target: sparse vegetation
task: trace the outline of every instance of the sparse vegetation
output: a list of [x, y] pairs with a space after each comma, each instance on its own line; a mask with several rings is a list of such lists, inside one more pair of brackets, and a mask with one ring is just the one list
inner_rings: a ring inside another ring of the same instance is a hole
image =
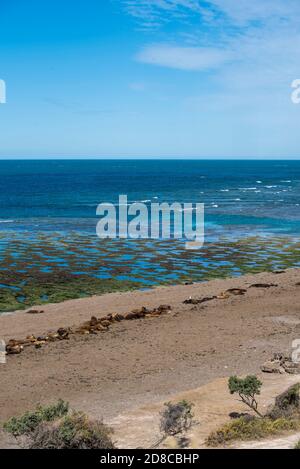
[[262, 415], [258, 410], [258, 404], [256, 398], [256, 396], [260, 394], [260, 390], [262, 385], [261, 381], [259, 381], [257, 377], [252, 375], [248, 375], [247, 377], [243, 379], [236, 376], [232, 376], [229, 378], [228, 385], [230, 393], [233, 394], [237, 393], [240, 397], [241, 401], [254, 411], [259, 417], [263, 417]]
[[161, 412], [160, 431], [166, 436], [175, 436], [185, 432], [192, 426], [194, 414], [193, 416], [192, 410], [193, 404], [185, 400], [183, 400], [174, 404], [170, 402], [165, 404], [165, 409]]
[[156, 447], [163, 442], [166, 438], [170, 436], [177, 437], [183, 437], [185, 432], [193, 425], [194, 421], [194, 416], [192, 412], [192, 408], [194, 404], [184, 400], [175, 403], [170, 403], [172, 402], [165, 403], [165, 407], [160, 414], [161, 417], [160, 422], [160, 431], [162, 435], [161, 439], [152, 447]]
[[[276, 435], [289, 431], [300, 431], [300, 383], [294, 385], [289, 388], [283, 393], [276, 397], [275, 404], [265, 417], [257, 409], [257, 403], [255, 396], [260, 394], [262, 383], [258, 380], [256, 376], [248, 376], [244, 379], [240, 379], [235, 376], [229, 379], [228, 385], [231, 394], [238, 393], [242, 401], [249, 407], [256, 412], [259, 416], [244, 415], [224, 425], [219, 429], [211, 433], [205, 442], [209, 446], [215, 446], [222, 445], [235, 440], [254, 440]], [[298, 445], [298, 449], [300, 449], [300, 440]]]
[[27, 412], [20, 417], [14, 417], [9, 420], [5, 423], [3, 427], [5, 431], [11, 434], [16, 437], [23, 435], [28, 435], [34, 431], [38, 425], [44, 422], [50, 422], [55, 420], [64, 416], [68, 413], [69, 409], [69, 404], [60, 399], [56, 404], [44, 407], [38, 406], [35, 411]]
[[300, 418], [300, 382], [288, 388], [285, 392], [276, 397], [274, 407], [267, 415], [273, 419], [275, 419], [283, 417], [287, 418], [296, 417]]
[[294, 419], [282, 418], [274, 420], [268, 417], [259, 418], [255, 417], [242, 417], [226, 424], [218, 430], [211, 433], [206, 441], [206, 445], [213, 447], [228, 443], [235, 440], [254, 440], [276, 435], [288, 431], [296, 431], [300, 429], [300, 419]]
[[44, 407], [38, 406], [36, 410], [32, 412], [27, 412], [21, 417], [14, 417], [7, 421], [3, 427], [5, 431], [15, 436], [23, 447], [34, 449], [110, 449], [115, 447], [111, 439], [112, 430], [101, 421], [89, 419], [84, 413], [78, 412], [69, 413], [69, 404], [60, 399], [56, 404]]
[[115, 446], [111, 439], [112, 430], [101, 421], [93, 420], [89, 419], [86, 415], [80, 412], [75, 412], [65, 416], [57, 422], [39, 424], [31, 436], [29, 446], [30, 449], [113, 449]]
[[300, 449], [300, 439], [296, 445], [295, 445], [294, 449]]

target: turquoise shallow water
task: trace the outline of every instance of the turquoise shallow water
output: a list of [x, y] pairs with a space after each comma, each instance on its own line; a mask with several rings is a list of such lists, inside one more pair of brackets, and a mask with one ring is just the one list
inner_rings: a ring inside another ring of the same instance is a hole
[[[14, 305], [40, 301], [58, 301], [76, 293], [84, 295], [98, 292], [106, 281], [126, 282], [131, 281], [142, 288], [158, 284], [207, 279], [296, 266], [300, 266], [299, 230], [300, 226], [300, 161], [293, 161], [130, 161], [0, 161], [0, 311]], [[95, 230], [97, 224], [96, 207], [101, 202], [117, 203], [119, 194], [127, 194], [128, 202], [143, 201], [148, 205], [152, 202], [205, 203], [205, 244], [203, 250], [188, 252], [182, 240], [99, 240]], [[90, 286], [89, 278], [101, 283]], [[65, 289], [69, 283], [73, 285], [71, 293]]]

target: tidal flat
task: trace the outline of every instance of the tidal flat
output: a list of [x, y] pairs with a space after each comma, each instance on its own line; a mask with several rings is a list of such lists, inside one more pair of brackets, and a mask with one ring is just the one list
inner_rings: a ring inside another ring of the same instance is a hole
[[199, 282], [217, 278], [223, 278], [296, 267], [300, 266], [300, 243], [298, 239], [289, 236], [267, 237], [258, 236], [248, 237], [237, 240], [221, 237], [216, 241], [207, 242], [202, 249], [194, 251], [186, 250], [184, 242], [179, 240], [101, 240], [94, 236], [89, 236], [75, 232], [63, 233], [59, 232], [47, 233], [1, 232], [0, 237], [0, 312], [4, 312], [24, 309], [37, 304], [56, 303], [66, 300], [119, 291], [150, 288], [155, 286], [181, 284], [187, 282]]

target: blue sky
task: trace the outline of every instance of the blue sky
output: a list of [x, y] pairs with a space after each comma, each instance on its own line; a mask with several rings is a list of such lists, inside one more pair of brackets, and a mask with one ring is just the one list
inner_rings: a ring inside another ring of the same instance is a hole
[[7, 104], [0, 104], [0, 158], [102, 157], [275, 158], [300, 158], [300, 106], [291, 103], [291, 82], [300, 76], [300, 0], [77, 0], [73, 2], [65, 0], [1, 0], [0, 5], [1, 24], [0, 33], [0, 79], [6, 80]]

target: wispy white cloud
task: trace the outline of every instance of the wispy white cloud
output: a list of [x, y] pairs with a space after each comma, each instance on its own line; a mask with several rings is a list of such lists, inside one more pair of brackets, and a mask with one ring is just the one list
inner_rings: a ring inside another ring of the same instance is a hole
[[137, 19], [142, 27], [151, 29], [156, 28], [167, 22], [172, 18], [183, 18], [193, 13], [202, 14], [206, 15], [207, 13], [206, 9], [202, 6], [200, 0], [122, 0], [126, 10], [128, 13]]
[[290, 22], [294, 23], [298, 22], [298, 17], [300, 10], [300, 4], [298, 0], [235, 0], [209, 0], [209, 2], [219, 12], [225, 15], [236, 25], [245, 25], [254, 22], [261, 22], [265, 25], [275, 22], [280, 23]]
[[[236, 142], [246, 142], [249, 153], [265, 155], [269, 148], [278, 156], [299, 151], [299, 141], [297, 130], [299, 119], [299, 107], [292, 105], [290, 97], [292, 81], [300, 76], [300, 60], [298, 51], [300, 50], [300, 0], [294, 0], [140, 0], [133, 0], [126, 3], [131, 5], [131, 13], [141, 25], [149, 25], [148, 33], [145, 37], [145, 41], [153, 40], [150, 44], [146, 42], [135, 55], [135, 60], [150, 65], [189, 71], [199, 75], [199, 83], [206, 85], [190, 93], [188, 85], [183, 81], [180, 96], [176, 100], [176, 106], [182, 106], [182, 115], [186, 117], [197, 133], [201, 132], [201, 145], [208, 137], [218, 133], [222, 136], [219, 153], [238, 154], [241, 145], [237, 147]], [[219, 144], [208, 139], [207, 148], [214, 148]], [[151, 38], [154, 22], [156, 29]]]
[[282, 69], [295, 73], [300, 63], [294, 49], [299, 42], [300, 30], [299, 24], [300, 12], [300, 0], [163, 0], [124, 0], [129, 13], [133, 15], [142, 23], [159, 24], [163, 26], [165, 17], [169, 22], [180, 14], [193, 15], [191, 22], [191, 28], [187, 28], [187, 21], [183, 21], [170, 33], [157, 44], [146, 44], [136, 55], [136, 60], [150, 64], [188, 70], [215, 70], [219, 68], [224, 72], [228, 64], [236, 63], [240, 70], [250, 67], [253, 72], [256, 67], [259, 75], [263, 70], [269, 74], [270, 69], [275, 70], [278, 76], [282, 76]]
[[223, 51], [218, 49], [199, 47], [181, 47], [164, 44], [159, 44], [147, 46], [135, 56], [138, 61], [154, 65], [163, 66], [176, 69], [187, 70], [211, 70], [217, 68], [221, 65], [230, 60], [232, 55], [230, 51]]
[[155, 22], [156, 26], [169, 21], [175, 17], [184, 17], [197, 14], [205, 19], [209, 21], [215, 21], [221, 17], [225, 18], [238, 27], [248, 23], [260, 21], [266, 24], [274, 21], [279, 22], [290, 22], [297, 23], [300, 10], [300, 5], [299, 0], [122, 0], [124, 6], [127, 12], [133, 16], [144, 25], [150, 26]]

